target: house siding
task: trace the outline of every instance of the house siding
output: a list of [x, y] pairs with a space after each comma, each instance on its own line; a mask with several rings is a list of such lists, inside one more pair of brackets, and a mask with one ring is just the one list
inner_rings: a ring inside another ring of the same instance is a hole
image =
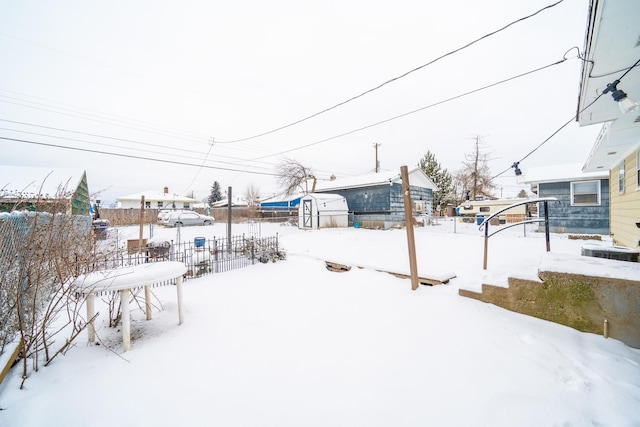
[[[609, 204], [610, 196], [608, 179], [600, 179], [600, 185], [601, 197], [599, 206], [572, 206], [571, 201], [571, 182], [578, 182], [576, 181], [570, 181], [546, 183], [538, 183], [538, 193], [539, 197], [556, 197], [558, 202], [548, 202], [550, 231], [558, 233], [580, 233], [609, 234], [610, 230], [609, 209]], [[541, 215], [543, 210], [542, 206], [538, 206], [538, 211]]]
[[625, 158], [625, 188], [623, 193], [618, 192], [618, 164], [610, 170], [610, 180], [617, 184], [611, 187], [611, 233], [613, 238], [614, 244], [631, 248], [638, 250], [640, 237], [640, 229], [635, 224], [640, 221], [640, 190], [636, 184], [637, 157], [636, 150], [632, 154]]
[[[349, 210], [353, 217], [353, 221], [372, 226], [380, 226], [386, 228], [390, 227], [396, 224], [403, 224], [405, 220], [404, 209], [404, 203], [401, 184], [397, 183], [391, 185], [385, 184], [360, 188], [334, 189], [325, 192], [329, 192], [342, 195], [347, 201]], [[433, 193], [431, 189], [422, 187], [410, 186], [410, 193], [412, 200], [423, 200], [430, 208], [432, 205]], [[318, 191], [319, 194], [326, 191]]]

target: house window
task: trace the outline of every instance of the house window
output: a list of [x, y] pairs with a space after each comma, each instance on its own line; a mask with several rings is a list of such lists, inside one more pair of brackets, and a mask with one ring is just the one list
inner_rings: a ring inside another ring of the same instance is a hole
[[624, 160], [620, 163], [618, 173], [618, 188], [620, 193], [624, 193], [625, 187], [625, 164]]
[[163, 206], [163, 201], [158, 201], [157, 204], [157, 208], [162, 208]]
[[190, 208], [190, 204], [189, 202], [185, 202], [184, 201], [183, 206], [185, 209], [189, 209]]
[[490, 207], [481, 207], [480, 206], [479, 211], [484, 213], [485, 212], [490, 212]]
[[151, 202], [149, 201], [145, 201], [145, 208], [147, 209], [151, 208]]
[[589, 181], [571, 182], [571, 205], [600, 205], [600, 198], [601, 194], [600, 181]]

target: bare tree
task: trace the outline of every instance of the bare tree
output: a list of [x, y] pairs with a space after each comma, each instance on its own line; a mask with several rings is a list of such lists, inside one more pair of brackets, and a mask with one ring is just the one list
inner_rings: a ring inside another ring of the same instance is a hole
[[252, 183], [248, 185], [247, 185], [244, 195], [249, 207], [256, 206], [260, 201], [260, 191], [258, 187]]
[[278, 167], [278, 172], [277, 183], [283, 190], [286, 195], [290, 195], [300, 191], [306, 194], [309, 190], [308, 180], [314, 177], [311, 169], [292, 159], [285, 159]]
[[492, 181], [490, 169], [488, 163], [488, 155], [481, 150], [484, 143], [480, 137], [476, 135], [475, 139], [474, 150], [471, 154], [466, 154], [462, 169], [456, 175], [455, 179], [458, 186], [462, 187], [464, 197], [467, 190], [471, 200], [475, 200], [477, 196], [492, 197], [493, 192], [496, 188]]

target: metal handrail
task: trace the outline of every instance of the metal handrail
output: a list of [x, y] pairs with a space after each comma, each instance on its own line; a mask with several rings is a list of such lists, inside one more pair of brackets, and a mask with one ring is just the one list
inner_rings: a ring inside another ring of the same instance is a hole
[[[479, 226], [479, 230], [485, 232], [484, 245], [483, 270], [487, 270], [488, 244], [488, 239], [499, 232], [512, 227], [526, 224], [544, 222], [545, 224], [545, 230], [546, 252], [550, 251], [549, 225], [548, 202], [557, 201], [559, 200], [554, 197], [543, 197], [545, 198], [530, 199], [518, 202], [501, 209], [486, 218]], [[490, 220], [506, 211], [518, 206], [533, 203], [537, 203], [542, 202], [544, 206], [544, 219], [536, 219], [521, 221], [501, 228], [490, 234], [489, 233]]]

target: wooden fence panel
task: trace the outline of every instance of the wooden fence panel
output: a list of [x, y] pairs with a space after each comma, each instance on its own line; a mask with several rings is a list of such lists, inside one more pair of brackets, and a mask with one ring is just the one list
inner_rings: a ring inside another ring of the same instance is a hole
[[[140, 208], [100, 208], [100, 219], [108, 220], [111, 226], [117, 226], [134, 225], [139, 224], [140, 212]], [[243, 207], [232, 207], [232, 216], [233, 222], [242, 222], [247, 219], [259, 217], [255, 208]], [[210, 210], [210, 215], [214, 217], [216, 221], [227, 222], [228, 208], [214, 208]], [[160, 209], [154, 208], [146, 208], [144, 224], [155, 223]], [[205, 208], [196, 208], [192, 210], [205, 215]]]

